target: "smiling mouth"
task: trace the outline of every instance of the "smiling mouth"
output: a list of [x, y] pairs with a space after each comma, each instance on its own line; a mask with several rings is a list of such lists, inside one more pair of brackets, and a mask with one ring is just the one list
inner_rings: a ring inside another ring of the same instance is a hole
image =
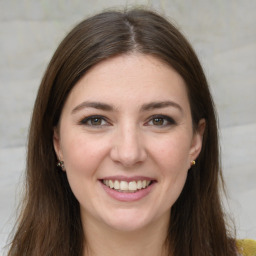
[[153, 184], [154, 181], [144, 180], [133, 181], [127, 182], [127, 181], [109, 180], [101, 180], [102, 183], [108, 187], [119, 192], [128, 193], [133, 193], [144, 189], [148, 187]]

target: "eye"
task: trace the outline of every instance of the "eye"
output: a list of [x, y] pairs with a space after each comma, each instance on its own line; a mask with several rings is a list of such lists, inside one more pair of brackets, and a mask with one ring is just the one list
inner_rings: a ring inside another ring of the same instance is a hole
[[152, 121], [153, 125], [160, 125], [160, 126], [165, 124], [166, 119], [165, 121], [164, 118], [153, 118]]
[[90, 126], [96, 126], [94, 127], [99, 126], [99, 127], [101, 126], [105, 126], [109, 125], [109, 124], [103, 116], [90, 116], [85, 118], [80, 121], [80, 124]]
[[152, 116], [146, 124], [148, 126], [155, 126], [164, 127], [176, 124], [176, 123], [171, 117], [163, 115], [156, 115]]

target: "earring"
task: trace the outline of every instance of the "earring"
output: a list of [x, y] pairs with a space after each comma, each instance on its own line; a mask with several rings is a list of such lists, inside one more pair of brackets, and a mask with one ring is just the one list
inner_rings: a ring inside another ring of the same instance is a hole
[[58, 167], [59, 167], [64, 171], [65, 170], [64, 161], [58, 161], [57, 166]]
[[196, 165], [196, 161], [194, 160], [192, 161], [191, 162], [191, 166], [192, 166]]

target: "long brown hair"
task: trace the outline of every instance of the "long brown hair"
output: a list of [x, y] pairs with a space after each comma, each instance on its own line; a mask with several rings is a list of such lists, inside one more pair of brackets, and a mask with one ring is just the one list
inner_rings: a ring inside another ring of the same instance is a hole
[[195, 130], [200, 119], [205, 118], [206, 126], [201, 153], [197, 160], [197, 165], [189, 171], [185, 186], [179, 198], [173, 206], [168, 234], [166, 241], [174, 256], [206, 256], [210, 255], [227, 256], [235, 255], [235, 246], [226, 229], [219, 193], [222, 177], [220, 167], [218, 137], [215, 111], [212, 99], [204, 73], [197, 57], [189, 43], [175, 27], [158, 14], [150, 11], [139, 9], [134, 9], [123, 12], [110, 11], [99, 14], [83, 21], [70, 32], [60, 44], [48, 66], [40, 86], [34, 108], [29, 135], [26, 180], [26, 192], [24, 205], [8, 256], [29, 255], [60, 255], [77, 256], [82, 255], [84, 239], [80, 217], [79, 204], [69, 186], [65, 173], [58, 170], [56, 164], [57, 160], [53, 146], [53, 129], [58, 123], [63, 106], [68, 95], [79, 79], [94, 65], [105, 59], [118, 55], [136, 52], [153, 55], [172, 66], [183, 78], [187, 86], [193, 121]]

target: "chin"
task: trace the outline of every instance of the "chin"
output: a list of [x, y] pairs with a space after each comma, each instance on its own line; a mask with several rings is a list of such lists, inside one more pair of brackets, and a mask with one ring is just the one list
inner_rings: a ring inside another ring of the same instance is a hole
[[107, 224], [113, 229], [120, 232], [132, 232], [137, 231], [142, 229], [147, 226], [146, 225], [145, 223], [140, 223], [128, 221], [119, 221], [121, 222], [109, 223]]
[[143, 214], [136, 212], [127, 211], [123, 211], [118, 214], [110, 216], [108, 220], [105, 220], [107, 225], [112, 228], [118, 231], [125, 232], [131, 232], [140, 230], [146, 227], [152, 222], [151, 218], [148, 217], [150, 216], [143, 216]]

